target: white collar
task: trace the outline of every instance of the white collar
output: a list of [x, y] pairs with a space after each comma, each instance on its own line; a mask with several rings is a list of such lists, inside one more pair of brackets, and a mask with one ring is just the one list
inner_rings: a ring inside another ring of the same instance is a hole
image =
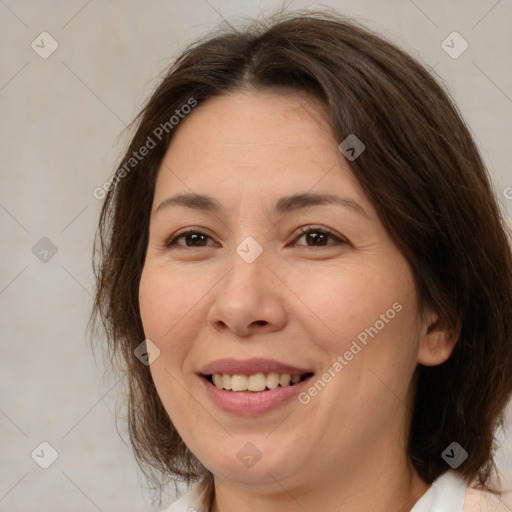
[[199, 490], [199, 485], [195, 485], [193, 488], [181, 496], [178, 500], [173, 503], [167, 508], [161, 512], [209, 512], [201, 507], [200, 509], [200, 504], [202, 495]]
[[[438, 478], [434, 482], [411, 510], [411, 512], [462, 512], [464, 503], [467, 486], [463, 478], [453, 471], [449, 470]], [[201, 495], [197, 485], [182, 496], [168, 508], [161, 512], [208, 512], [199, 506]]]
[[415, 505], [410, 512], [462, 512], [463, 510], [467, 486], [465, 480], [456, 472], [449, 470], [435, 480], [431, 486]]

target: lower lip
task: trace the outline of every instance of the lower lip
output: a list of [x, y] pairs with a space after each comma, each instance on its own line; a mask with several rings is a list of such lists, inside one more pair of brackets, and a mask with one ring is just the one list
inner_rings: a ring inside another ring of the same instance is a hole
[[260, 392], [234, 392], [225, 390], [218, 388], [204, 377], [199, 376], [207, 392], [217, 406], [226, 412], [244, 416], [258, 415], [275, 409], [283, 405], [293, 398], [297, 396], [309, 382], [313, 375], [292, 386], [280, 387]]

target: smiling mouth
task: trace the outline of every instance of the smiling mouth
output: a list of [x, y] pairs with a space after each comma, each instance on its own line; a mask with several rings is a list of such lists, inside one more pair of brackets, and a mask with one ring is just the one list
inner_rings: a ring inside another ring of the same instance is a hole
[[239, 392], [251, 392], [255, 393], [267, 391], [280, 387], [290, 387], [300, 383], [312, 377], [313, 373], [309, 372], [301, 375], [281, 374], [275, 372], [271, 372], [266, 374], [260, 372], [252, 375], [236, 374], [218, 374], [202, 375], [205, 379], [217, 388], [234, 393]]

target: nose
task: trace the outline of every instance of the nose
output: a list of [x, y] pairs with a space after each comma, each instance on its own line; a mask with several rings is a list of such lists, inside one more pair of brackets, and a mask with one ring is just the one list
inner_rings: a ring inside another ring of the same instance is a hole
[[208, 314], [207, 322], [216, 330], [225, 333], [230, 331], [240, 337], [245, 337], [255, 334], [269, 333], [281, 330], [286, 325], [287, 316], [283, 294], [285, 288], [276, 276], [275, 270], [268, 267], [264, 253], [251, 263], [247, 262], [234, 251], [232, 261], [232, 267], [214, 290], [214, 300]]

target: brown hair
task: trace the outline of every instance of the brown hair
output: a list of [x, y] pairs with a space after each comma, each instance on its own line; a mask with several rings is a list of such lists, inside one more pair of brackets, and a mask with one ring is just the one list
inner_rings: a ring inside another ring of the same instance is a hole
[[189, 482], [200, 480], [209, 489], [208, 500], [213, 497], [213, 478], [182, 441], [159, 399], [149, 369], [134, 357], [134, 350], [144, 338], [138, 303], [138, 289], [148, 238], [148, 229], [157, 172], [175, 129], [168, 126], [155, 137], [155, 128], [164, 124], [190, 100], [201, 102], [237, 89], [291, 89], [319, 97], [328, 109], [331, 129], [340, 142], [353, 133], [365, 144], [366, 150], [349, 165], [378, 212], [383, 225], [412, 268], [421, 308], [429, 305], [450, 326], [462, 325], [459, 340], [450, 358], [442, 365], [418, 368], [417, 392], [411, 420], [408, 457], [421, 477], [429, 484], [449, 468], [440, 455], [455, 440], [470, 454], [456, 471], [468, 481], [489, 489], [494, 466], [495, 429], [502, 424], [505, 407], [512, 390], [512, 258], [505, 224], [492, 191], [488, 174], [466, 125], [448, 95], [423, 66], [400, 49], [355, 22], [329, 13], [292, 13], [239, 31], [229, 30], [189, 47], [174, 63], [137, 118], [137, 127], [122, 162], [127, 162], [150, 138], [160, 141], [126, 173], [116, 175], [102, 208], [96, 247], [100, 257], [96, 262], [97, 288], [93, 317], [105, 327], [112, 356], [121, 356], [129, 379], [129, 431], [137, 460], [153, 483], [173, 476]]

